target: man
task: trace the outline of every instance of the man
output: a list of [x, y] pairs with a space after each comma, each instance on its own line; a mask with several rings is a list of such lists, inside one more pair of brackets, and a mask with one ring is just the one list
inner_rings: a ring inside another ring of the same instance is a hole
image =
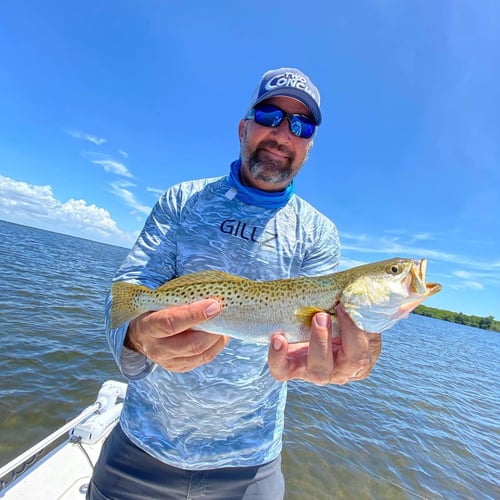
[[[219, 313], [221, 305], [215, 300], [206, 300], [145, 314], [114, 330], [108, 329], [109, 342], [120, 369], [130, 381], [120, 423], [105, 443], [89, 489], [88, 498], [127, 498], [282, 499], [285, 493], [280, 458], [287, 380], [298, 378], [317, 384], [342, 384], [367, 377], [380, 352], [380, 337], [360, 331], [341, 308], [336, 309], [341, 337], [334, 343], [331, 339], [331, 319], [327, 313], [317, 313], [313, 320], [311, 341], [304, 344], [288, 344], [284, 336], [276, 332], [269, 347], [197, 331], [196, 325]], [[295, 68], [282, 68], [264, 73], [243, 119], [239, 123], [240, 159], [232, 163], [228, 177], [185, 182], [168, 189], [153, 209], [136, 244], [118, 272], [116, 281], [130, 281], [155, 288], [174, 277], [213, 268], [255, 280], [265, 280], [332, 273], [338, 266], [340, 250], [336, 226], [294, 193], [293, 179], [306, 160], [321, 119], [319, 91], [305, 74]], [[112, 297], [107, 302], [108, 314]]]

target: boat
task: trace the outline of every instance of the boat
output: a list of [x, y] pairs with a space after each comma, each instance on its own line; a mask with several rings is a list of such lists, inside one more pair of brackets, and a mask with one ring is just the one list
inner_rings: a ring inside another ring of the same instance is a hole
[[48, 500], [60, 499], [65, 500], [81, 500], [85, 498], [91, 476], [104, 440], [118, 422], [127, 387], [126, 383], [108, 380], [101, 386], [94, 404], [88, 407], [72, 420], [8, 463], [0, 469], [0, 499], [15, 500], [27, 499]]

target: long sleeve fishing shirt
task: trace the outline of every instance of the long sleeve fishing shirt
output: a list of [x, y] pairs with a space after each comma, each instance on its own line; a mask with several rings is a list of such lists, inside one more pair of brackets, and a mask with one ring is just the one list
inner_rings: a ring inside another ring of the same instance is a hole
[[[281, 452], [287, 384], [276, 381], [270, 374], [267, 361], [268, 346], [233, 339], [213, 361], [186, 373], [174, 373], [157, 366], [143, 356], [122, 346], [129, 323], [115, 329], [109, 329], [109, 311], [112, 297], [108, 296], [106, 314], [108, 338], [115, 359], [129, 383], [121, 418], [122, 429], [134, 443], [154, 457], [172, 466], [192, 470], [261, 465], [276, 458]], [[267, 208], [245, 203], [236, 198], [228, 177], [182, 182], [167, 190], [154, 207], [136, 243], [115, 277], [115, 281], [127, 281], [154, 288], [175, 277], [202, 270], [218, 270], [255, 280], [269, 280], [293, 277], [322, 275], [334, 272], [339, 262], [339, 241], [335, 224], [295, 194], [280, 208]]]

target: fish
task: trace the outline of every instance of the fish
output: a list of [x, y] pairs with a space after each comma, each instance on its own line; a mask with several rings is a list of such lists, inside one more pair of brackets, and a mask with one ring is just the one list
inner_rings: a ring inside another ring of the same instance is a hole
[[[313, 314], [323, 311], [333, 316], [332, 326], [336, 323], [335, 310], [339, 303], [358, 327], [366, 332], [380, 333], [390, 328], [401, 319], [405, 318], [418, 305], [442, 289], [441, 283], [425, 283], [426, 259], [415, 259], [398, 257], [359, 266], [323, 276], [290, 278], [267, 281], [255, 281], [216, 270], [200, 271], [175, 278], [152, 290], [145, 286], [123, 281], [114, 282], [111, 286], [112, 303], [110, 313], [110, 327], [114, 329], [148, 311], [156, 311], [171, 306], [182, 305], [205, 299], [216, 299], [221, 304], [221, 312], [215, 317], [197, 325], [197, 330], [222, 334], [257, 344], [268, 343], [273, 334], [281, 332], [290, 343], [309, 341]], [[332, 336], [338, 335], [338, 328], [332, 327]]]

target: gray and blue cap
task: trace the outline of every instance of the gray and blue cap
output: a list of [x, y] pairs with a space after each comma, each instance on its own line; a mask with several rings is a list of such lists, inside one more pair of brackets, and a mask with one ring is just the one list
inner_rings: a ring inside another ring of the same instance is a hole
[[320, 125], [322, 120], [320, 109], [320, 95], [318, 90], [306, 74], [295, 68], [281, 68], [267, 71], [263, 76], [259, 84], [252, 97], [249, 108], [250, 109], [263, 101], [275, 96], [284, 96], [296, 99], [303, 103], [310, 111], [316, 122], [316, 125]]

